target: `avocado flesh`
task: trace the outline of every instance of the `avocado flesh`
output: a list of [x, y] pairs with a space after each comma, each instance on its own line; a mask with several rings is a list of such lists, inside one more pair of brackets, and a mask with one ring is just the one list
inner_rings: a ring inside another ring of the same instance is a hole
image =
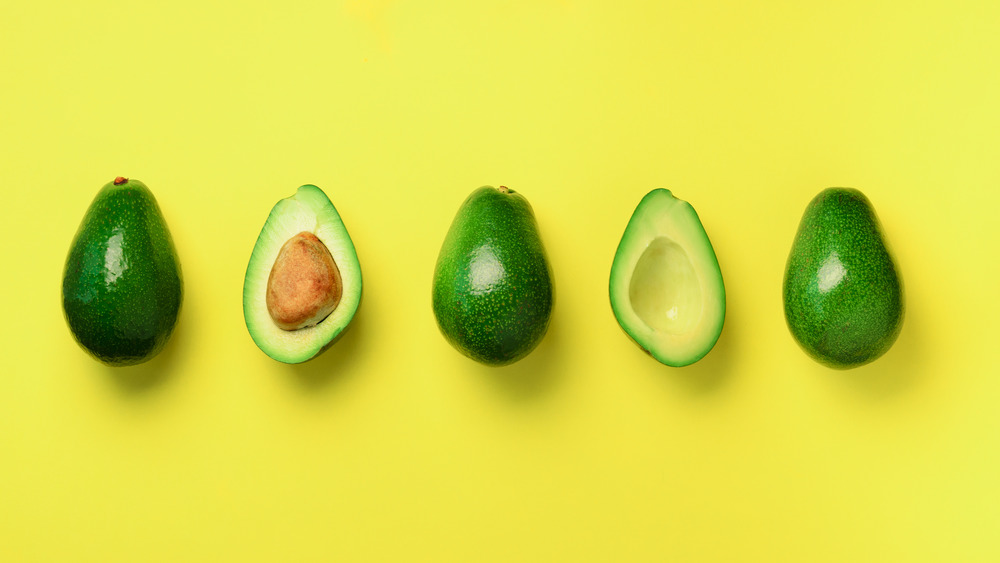
[[464, 202], [455, 217], [440, 251], [433, 279], [432, 306], [439, 329], [450, 344], [466, 356], [486, 365], [501, 366], [515, 362], [529, 354], [541, 341], [547, 331], [554, 298], [552, 275], [531, 206], [522, 195], [505, 187], [495, 188], [487, 186], [475, 190]]
[[155, 198], [150, 190], [140, 181], [119, 178], [103, 187], [90, 205], [71, 244], [64, 271], [62, 290], [63, 310], [72, 334], [80, 345], [102, 363], [113, 366], [130, 366], [148, 361], [162, 350], [173, 331], [182, 303], [182, 276], [173, 241]]
[[[263, 352], [275, 360], [286, 363], [300, 363], [315, 357], [336, 341], [352, 320], [360, 304], [362, 293], [362, 280], [361, 269], [352, 240], [337, 210], [323, 191], [314, 185], [303, 185], [293, 195], [277, 202], [271, 211], [261, 231], [249, 260], [244, 283], [243, 304], [245, 322], [252, 339]], [[272, 318], [267, 306], [267, 292], [268, 280], [281, 248], [288, 240], [303, 232], [312, 233], [326, 246], [339, 270], [342, 282], [342, 294], [336, 308], [325, 318], [315, 325], [295, 330], [286, 330], [279, 327]]]
[[725, 290], [720, 268], [713, 248], [696, 212], [690, 204], [673, 196], [668, 189], [655, 189], [647, 194], [639, 203], [623, 234], [612, 265], [609, 288], [612, 310], [624, 332], [644, 350], [661, 363], [676, 367], [692, 364], [702, 358], [713, 348], [721, 333], [725, 316]]
[[847, 369], [867, 364], [884, 354], [893, 344], [901, 330], [904, 313], [904, 298], [901, 278], [878, 218], [868, 199], [858, 190], [847, 188], [828, 188], [816, 196], [805, 210], [788, 258], [783, 283], [783, 293], [786, 322], [795, 340], [814, 359], [832, 368]]

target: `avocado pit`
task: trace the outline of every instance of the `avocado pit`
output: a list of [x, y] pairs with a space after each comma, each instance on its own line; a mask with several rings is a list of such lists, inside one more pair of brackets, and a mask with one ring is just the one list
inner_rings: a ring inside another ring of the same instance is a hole
[[340, 271], [329, 250], [323, 242], [311, 232], [303, 231], [290, 238], [281, 248], [269, 275], [266, 293], [266, 306], [274, 324], [285, 331], [292, 331], [316, 325], [332, 313], [339, 304], [343, 293], [343, 285]]

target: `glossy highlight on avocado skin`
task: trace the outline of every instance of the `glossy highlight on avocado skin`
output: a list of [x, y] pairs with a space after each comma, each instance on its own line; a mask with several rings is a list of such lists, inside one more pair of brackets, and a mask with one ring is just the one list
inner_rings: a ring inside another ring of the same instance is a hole
[[118, 177], [98, 193], [83, 219], [71, 245], [64, 271], [62, 293], [64, 313], [73, 335], [80, 345], [102, 363], [114, 366], [129, 366], [149, 360], [162, 350], [174, 328], [182, 302], [182, 275], [173, 242], [153, 194], [142, 182]]
[[888, 351], [900, 333], [905, 309], [903, 289], [898, 267], [890, 251], [879, 220], [867, 198], [858, 190], [847, 188], [828, 188], [815, 197], [805, 211], [788, 258], [783, 285], [786, 322], [794, 338], [810, 356], [829, 367], [847, 370], [873, 361]]

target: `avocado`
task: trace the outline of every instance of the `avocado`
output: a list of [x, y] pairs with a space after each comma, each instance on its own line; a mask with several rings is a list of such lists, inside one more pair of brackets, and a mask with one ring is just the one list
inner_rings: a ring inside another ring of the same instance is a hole
[[620, 326], [631, 339], [655, 359], [668, 366], [681, 367], [697, 362], [712, 349], [720, 336], [725, 319], [726, 299], [723, 278], [713, 247], [695, 210], [689, 203], [675, 197], [669, 189], [653, 189], [640, 201], [626, 227], [612, 263], [609, 285], [611, 307]]
[[63, 309], [70, 329], [78, 343], [98, 360], [110, 366], [128, 366], [148, 361], [162, 350], [174, 328], [182, 302], [182, 276], [173, 241], [153, 193], [141, 182], [118, 177], [100, 190], [86, 212], [71, 244], [64, 271], [62, 290]]
[[253, 340], [264, 353], [278, 361], [291, 364], [304, 362], [320, 354], [337, 341], [352, 320], [360, 304], [362, 293], [361, 269], [352, 240], [337, 210], [323, 191], [314, 185], [302, 185], [292, 196], [278, 201], [272, 209], [259, 235], [250, 257], [244, 281], [243, 306], [245, 323]]
[[501, 366], [515, 362], [529, 354], [540, 342], [547, 331], [554, 300], [552, 275], [531, 206], [522, 195], [504, 186], [497, 188], [486, 186], [474, 191], [460, 207], [441, 247], [433, 278], [432, 306], [440, 330], [448, 342], [469, 358], [490, 366]]
[[877, 359], [891, 347], [901, 330], [904, 311], [903, 288], [898, 268], [889, 248], [878, 218], [868, 199], [859, 190], [846, 188], [829, 188], [817, 195], [809, 204], [801, 220], [787, 262], [783, 284], [785, 318], [792, 336], [812, 358], [830, 367], [841, 369], [857, 367]]

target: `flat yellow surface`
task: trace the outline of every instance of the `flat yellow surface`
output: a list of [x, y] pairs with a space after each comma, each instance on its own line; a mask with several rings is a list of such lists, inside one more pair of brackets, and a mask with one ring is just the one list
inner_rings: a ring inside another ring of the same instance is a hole
[[[145, 3], [144, 2], [5, 2], [0, 10], [0, 285], [0, 561], [996, 561], [1000, 559], [1000, 408], [997, 212], [1000, 201], [1000, 6], [995, 1], [847, 2], [422, 2], [394, 0]], [[60, 310], [61, 276], [71, 238], [96, 191], [118, 174], [139, 179], [154, 191], [171, 228], [183, 267], [186, 295], [178, 327], [165, 352], [144, 366], [115, 370], [96, 363], [74, 343]], [[872, 200], [894, 248], [908, 291], [905, 325], [894, 347], [876, 363], [847, 373], [825, 369], [801, 352], [785, 328], [780, 287], [786, 255], [806, 202], [826, 186], [856, 186]], [[430, 304], [433, 263], [455, 211], [469, 192], [484, 184], [511, 186], [533, 203], [554, 272], [558, 294], [550, 331], [534, 354], [507, 369], [482, 368], [454, 351], [437, 332]], [[241, 291], [250, 250], [273, 203], [314, 182], [332, 198], [354, 239], [364, 273], [364, 299], [352, 328], [339, 343], [312, 363], [287, 367], [259, 352], [242, 323]], [[608, 304], [608, 271], [623, 228], [640, 198], [653, 187], [667, 187], [696, 207], [719, 255], [729, 297], [725, 328], [715, 350], [692, 368], [668, 369], [642, 354], [618, 328]]]

